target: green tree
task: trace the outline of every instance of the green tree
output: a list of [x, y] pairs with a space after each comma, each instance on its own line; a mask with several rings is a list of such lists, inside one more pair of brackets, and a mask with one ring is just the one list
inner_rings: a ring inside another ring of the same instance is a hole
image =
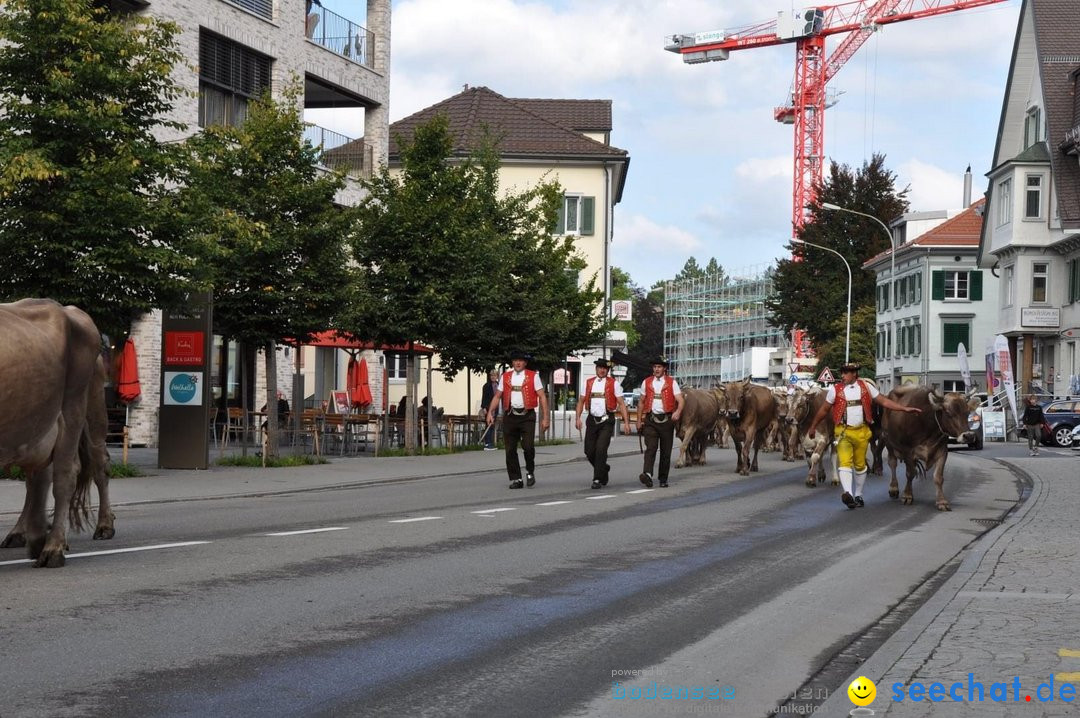
[[[887, 223], [908, 210], [907, 189], [896, 190], [896, 175], [886, 169], [884, 155], [876, 155], [856, 173], [849, 166], [832, 163], [829, 176], [820, 187], [815, 202], [810, 206], [811, 218], [800, 231], [800, 239], [833, 249], [841, 254], [852, 268], [852, 327], [853, 357], [856, 327], [855, 318], [863, 307], [874, 308], [876, 303], [876, 280], [873, 273], [861, 268], [867, 260], [889, 249], [890, 239], [875, 221], [845, 212], [824, 210], [821, 204], [826, 202], [875, 216]], [[766, 301], [773, 325], [789, 331], [797, 326], [806, 332], [815, 348], [834, 346], [839, 337], [842, 355], [846, 321], [848, 275], [843, 263], [831, 252], [799, 244], [788, 245], [801, 261], [786, 259], [778, 262], [774, 278], [775, 293]]]
[[[873, 377], [874, 373], [876, 349], [876, 310], [873, 304], [853, 307], [851, 326], [850, 349], [850, 361], [861, 364], [864, 376]], [[846, 318], [843, 313], [833, 319], [831, 326], [832, 338], [814, 346], [818, 359], [818, 368], [830, 367], [839, 379], [839, 367], [844, 364], [846, 335]]]
[[94, 318], [101, 330], [117, 336], [128, 329], [132, 320], [149, 309], [176, 305], [186, 290], [190, 264], [176, 248], [178, 222], [165, 195], [178, 161], [178, 148], [157, 141], [155, 130], [183, 128], [164, 119], [181, 90], [172, 78], [172, 67], [183, 58], [176, 45], [177, 26], [132, 14], [110, 12], [86, 0], [8, 0], [0, 5], [0, 249], [6, 268], [0, 276], [0, 296], [5, 300], [37, 295], [80, 306]]
[[266, 364], [266, 403], [272, 452], [276, 452], [276, 344], [288, 340], [303, 340], [334, 325], [334, 317], [349, 299], [351, 273], [346, 264], [345, 240], [353, 223], [350, 214], [334, 205], [335, 196], [344, 185], [344, 175], [318, 170], [319, 149], [304, 140], [297, 88], [292, 86], [278, 103], [267, 94], [249, 103], [247, 117], [241, 126], [212, 126], [189, 139], [190, 167], [180, 193], [182, 209], [192, 218], [190, 248], [198, 260], [200, 279], [213, 289], [215, 330], [249, 349], [262, 348]]

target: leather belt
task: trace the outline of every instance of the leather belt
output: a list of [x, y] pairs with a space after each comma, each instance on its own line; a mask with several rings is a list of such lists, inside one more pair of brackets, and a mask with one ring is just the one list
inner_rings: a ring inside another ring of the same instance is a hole
[[657, 413], [653, 412], [648, 415], [653, 423], [664, 423], [668, 421], [671, 415], [668, 413]]
[[587, 417], [595, 423], [603, 423], [609, 420], [614, 418], [614, 413], [610, 412], [602, 416], [598, 416], [591, 414]]
[[511, 408], [510, 413], [517, 416], [522, 416], [534, 411], [530, 409], [525, 409]]

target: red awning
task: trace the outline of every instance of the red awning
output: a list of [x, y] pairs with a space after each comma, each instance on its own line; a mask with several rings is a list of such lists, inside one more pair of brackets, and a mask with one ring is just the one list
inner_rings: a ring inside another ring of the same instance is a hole
[[116, 387], [118, 400], [126, 404], [135, 401], [141, 394], [141, 387], [138, 374], [137, 357], [133, 340], [129, 337], [125, 342], [117, 366], [117, 382]]
[[[372, 342], [364, 342], [342, 336], [333, 330], [327, 330], [314, 335], [310, 341], [304, 342], [304, 345], [309, 346], [364, 350], [378, 350], [386, 352], [408, 352], [408, 345], [392, 345], [384, 344], [377, 346]], [[434, 349], [420, 344], [413, 344], [413, 351], [422, 354], [434, 354]]]

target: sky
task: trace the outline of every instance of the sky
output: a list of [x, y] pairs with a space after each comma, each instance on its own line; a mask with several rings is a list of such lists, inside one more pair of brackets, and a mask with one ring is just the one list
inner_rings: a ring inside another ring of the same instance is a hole
[[[689, 65], [663, 48], [665, 36], [745, 26], [772, 18], [776, 11], [804, 7], [782, 0], [392, 0], [390, 118], [392, 122], [460, 92], [464, 86], [485, 86], [507, 97], [610, 99], [613, 103], [612, 144], [628, 151], [631, 159], [623, 199], [616, 207], [611, 260], [643, 288], [675, 276], [691, 256], [702, 266], [714, 257], [730, 275], [757, 270], [787, 255], [791, 229], [793, 128], [773, 120], [773, 107], [784, 104], [792, 86], [796, 52], [792, 44], [732, 52], [728, 61]], [[840, 98], [824, 115], [826, 167], [831, 160], [858, 170], [874, 153], [883, 153], [900, 189], [907, 187], [913, 212], [963, 207], [963, 172], [971, 165], [974, 200], [986, 189], [1021, 0], [1008, 0], [994, 5], [889, 25], [873, 35], [827, 85]], [[356, 111], [322, 111], [310, 120], [353, 138], [364, 134]], [[367, 0], [321, 0], [325, 7], [362, 24]], [[827, 56], [838, 41], [832, 38], [826, 46]]]

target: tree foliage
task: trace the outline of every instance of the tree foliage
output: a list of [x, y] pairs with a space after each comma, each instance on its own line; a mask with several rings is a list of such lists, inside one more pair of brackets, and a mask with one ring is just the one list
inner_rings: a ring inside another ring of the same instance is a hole
[[[908, 211], [907, 189], [896, 190], [896, 175], [886, 169], [884, 155], [876, 155], [858, 171], [832, 162], [829, 175], [820, 187], [815, 201], [810, 208], [811, 218], [800, 231], [800, 239], [838, 251], [850, 265], [852, 276], [852, 357], [855, 357], [857, 318], [866, 316], [860, 311], [868, 307], [872, 315], [876, 302], [876, 282], [874, 273], [861, 269], [866, 261], [890, 248], [891, 239], [875, 220], [845, 212], [825, 210], [821, 203], [829, 203], [877, 217], [886, 223]], [[796, 326], [806, 331], [815, 349], [835, 355], [835, 346], [839, 341], [841, 359], [845, 340], [848, 275], [843, 263], [832, 253], [810, 246], [792, 243], [789, 247], [801, 261], [791, 259], [779, 260], [775, 274], [775, 294], [766, 301], [774, 325], [789, 331]], [[875, 334], [872, 321], [864, 329], [872, 343]], [[870, 364], [874, 355], [872, 348], [864, 360]]]
[[177, 223], [164, 196], [178, 160], [177, 148], [156, 140], [155, 129], [182, 127], [164, 119], [181, 91], [172, 78], [172, 67], [183, 59], [175, 42], [177, 26], [130, 14], [114, 14], [86, 0], [8, 0], [0, 5], [0, 251], [5, 259], [5, 270], [0, 277], [0, 294], [6, 301], [28, 296], [46, 296], [87, 309], [102, 330], [117, 335], [128, 328], [132, 319], [154, 307], [174, 306], [187, 289], [185, 278], [190, 264], [176, 248]]

